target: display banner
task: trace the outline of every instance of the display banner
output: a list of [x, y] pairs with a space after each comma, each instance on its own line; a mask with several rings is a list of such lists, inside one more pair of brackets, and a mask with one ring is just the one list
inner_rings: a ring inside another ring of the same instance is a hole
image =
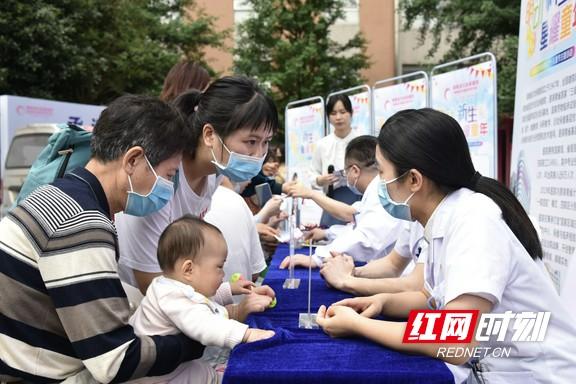
[[374, 129], [377, 136], [382, 126], [388, 118], [397, 112], [408, 109], [418, 109], [428, 107], [428, 75], [422, 71], [379, 81], [375, 83], [372, 89], [373, 103]]
[[[576, 279], [576, 268], [573, 264], [576, 245], [576, 61], [575, 57], [576, 35], [576, 17], [574, 13], [575, 1], [534, 1], [522, 0], [519, 40], [511, 171], [510, 186], [539, 229], [545, 262], [559, 292], [570, 285], [569, 275]], [[570, 301], [569, 306], [576, 306], [576, 300], [572, 290], [564, 299]]]
[[[325, 124], [324, 99], [319, 96], [292, 102], [288, 104], [285, 110], [285, 139], [286, 173], [285, 177], [287, 181], [293, 180], [297, 180], [306, 186], [310, 187], [311, 183], [311, 174], [310, 169], [313, 157], [316, 150], [316, 146], [320, 139], [324, 137], [326, 132]], [[302, 222], [307, 224], [310, 223], [319, 223], [321, 213], [321, 209], [311, 200], [306, 200], [302, 202]]]
[[[432, 108], [445, 112], [457, 120], [463, 129], [469, 145], [471, 156], [475, 167], [482, 175], [497, 179], [497, 109], [496, 62], [494, 56], [490, 53], [484, 53], [434, 67], [431, 72], [431, 94], [430, 103]], [[482, 61], [479, 63], [463, 67], [460, 67], [466, 63]]]

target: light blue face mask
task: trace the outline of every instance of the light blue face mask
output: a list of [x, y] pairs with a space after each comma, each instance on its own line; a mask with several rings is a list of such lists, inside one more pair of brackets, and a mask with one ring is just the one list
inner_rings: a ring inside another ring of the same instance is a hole
[[147, 158], [145, 157], [146, 162], [156, 177], [156, 180], [149, 193], [144, 195], [134, 192], [130, 176], [128, 176], [130, 187], [125, 208], [124, 213], [135, 216], [146, 216], [163, 208], [174, 195], [174, 183], [157, 175]]
[[229, 157], [227, 165], [220, 164], [216, 159], [213, 149], [211, 150], [213, 159], [212, 163], [216, 166], [217, 173], [226, 176], [233, 182], [249, 181], [250, 180], [259, 173], [262, 167], [266, 154], [260, 158], [236, 153], [229, 150], [220, 138], [219, 139], [222, 145], [229, 153]]
[[411, 215], [410, 206], [407, 204], [415, 192], [410, 195], [403, 203], [399, 203], [392, 200], [388, 192], [387, 185], [392, 183], [403, 177], [406, 173], [400, 176], [389, 181], [381, 180], [379, 187], [378, 194], [380, 202], [384, 209], [393, 217], [403, 220], [410, 221], [414, 221]]

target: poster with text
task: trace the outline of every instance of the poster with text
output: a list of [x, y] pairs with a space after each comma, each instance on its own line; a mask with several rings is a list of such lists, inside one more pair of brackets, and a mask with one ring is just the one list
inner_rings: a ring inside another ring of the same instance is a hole
[[316, 145], [320, 139], [324, 137], [325, 133], [324, 116], [324, 107], [322, 101], [315, 103], [286, 109], [285, 123], [286, 147], [286, 169], [287, 171], [286, 180], [292, 180], [296, 178], [306, 186], [310, 186], [310, 166], [316, 149]]
[[[370, 93], [366, 91], [360, 93], [348, 94], [352, 105], [353, 114], [351, 123], [352, 129], [356, 131], [360, 135], [373, 135], [372, 127], [371, 98]], [[330, 123], [330, 132], [334, 131], [333, 127]]]
[[[575, 55], [576, 35], [575, 0], [542, 1], [522, 0], [521, 11], [512, 155], [510, 186], [539, 229], [545, 262], [559, 293], [565, 284], [570, 264], [574, 262], [576, 243], [576, 60]], [[573, 291], [571, 296], [574, 304]]]
[[408, 109], [418, 109], [427, 107], [427, 98], [428, 86], [425, 78], [421, 78], [399, 84], [395, 84], [386, 86], [382, 86], [373, 90], [374, 102], [374, 121], [375, 133], [377, 136], [381, 128], [387, 119], [397, 112]]
[[431, 80], [432, 84], [431, 104], [432, 108], [439, 110], [450, 115], [458, 121], [465, 133], [469, 146], [471, 155], [475, 168], [484, 176], [496, 178], [496, 157], [497, 153], [496, 142], [497, 129], [496, 122], [495, 83], [494, 79], [495, 73], [494, 63], [490, 60], [479, 64], [432, 76]]

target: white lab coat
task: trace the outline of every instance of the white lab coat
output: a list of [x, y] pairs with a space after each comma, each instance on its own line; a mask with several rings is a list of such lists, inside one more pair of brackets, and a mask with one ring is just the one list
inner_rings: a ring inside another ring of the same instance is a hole
[[576, 377], [576, 329], [553, 286], [542, 260], [534, 262], [502, 218], [500, 209], [488, 196], [463, 188], [449, 194], [436, 209], [425, 228], [425, 236], [429, 243], [428, 256], [425, 268], [425, 286], [436, 302], [436, 308], [441, 309], [449, 302], [464, 294], [476, 295], [493, 302], [492, 313], [552, 312], [544, 342], [513, 342], [514, 327], [509, 325], [504, 341], [498, 342], [494, 336], [487, 342], [481, 342], [479, 347], [512, 347], [510, 357], [487, 357], [481, 360], [482, 375], [486, 383], [572, 383]]
[[377, 175], [369, 184], [363, 196], [361, 201], [352, 205], [356, 210], [355, 223], [348, 224], [344, 229], [338, 225], [338, 231], [332, 242], [326, 246], [318, 247], [313, 257], [316, 264], [321, 265], [323, 259], [329, 256], [331, 251], [346, 253], [358, 261], [368, 261], [386, 256], [392, 249], [402, 230], [404, 225], [402, 221], [394, 218], [386, 212], [379, 201], [378, 192], [380, 179]]

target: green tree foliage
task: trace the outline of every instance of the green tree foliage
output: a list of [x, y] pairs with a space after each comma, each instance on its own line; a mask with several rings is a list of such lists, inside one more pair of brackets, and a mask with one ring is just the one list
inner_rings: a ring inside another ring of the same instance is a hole
[[346, 3], [342, 0], [246, 0], [254, 9], [253, 16], [239, 26], [239, 37], [235, 54], [235, 72], [255, 77], [265, 84], [269, 84], [274, 98], [281, 113], [288, 102], [317, 95], [325, 96], [332, 91], [359, 85], [363, 80], [359, 71], [369, 66], [366, 50], [366, 42], [360, 33], [343, 44], [330, 39], [330, 30], [337, 20], [344, 17], [343, 9]]
[[498, 92], [499, 112], [508, 115], [513, 115], [516, 72], [518, 37], [521, 0], [401, 0], [399, 8], [404, 28], [409, 30], [418, 19], [420, 37], [421, 41], [431, 38], [433, 43], [429, 54], [433, 55], [438, 49], [441, 42], [442, 31], [447, 32], [446, 42], [451, 46], [444, 59], [446, 61], [465, 57], [473, 54], [490, 51], [496, 55], [498, 63]]
[[193, 21], [185, 16], [194, 6], [194, 0], [39, 0], [23, 1], [7, 0], [0, 3], [0, 94], [8, 94], [89, 103], [105, 103], [124, 93], [137, 93], [158, 94], [166, 72], [183, 56], [202, 61], [202, 49], [207, 46], [219, 46], [226, 32], [216, 32], [213, 25], [214, 19], [199, 11]]

